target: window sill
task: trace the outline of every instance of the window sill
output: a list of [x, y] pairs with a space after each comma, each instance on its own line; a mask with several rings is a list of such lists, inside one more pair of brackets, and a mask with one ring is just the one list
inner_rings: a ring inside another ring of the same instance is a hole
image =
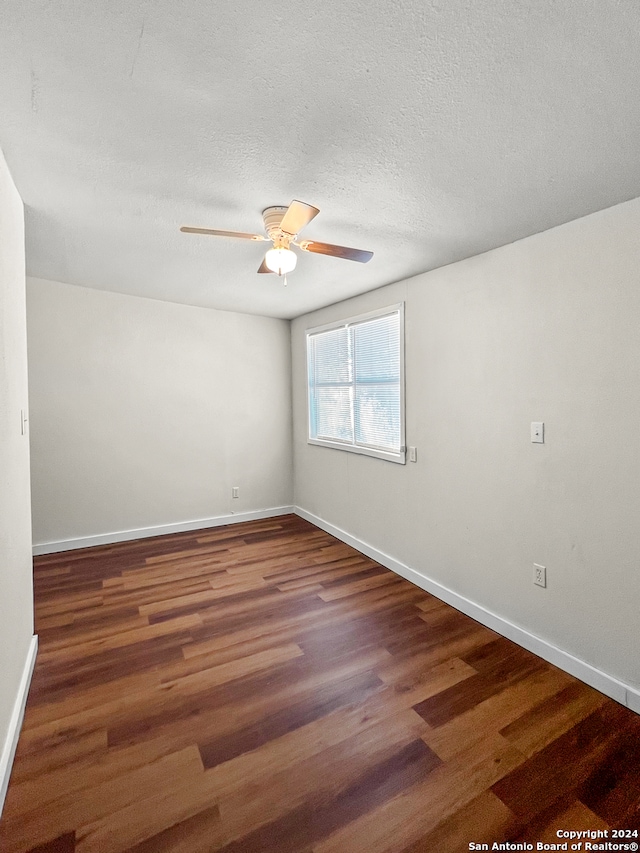
[[353, 445], [341, 442], [318, 439], [308, 438], [307, 443], [311, 445], [320, 446], [376, 458], [404, 465], [406, 462], [406, 452], [403, 450], [398, 453]]

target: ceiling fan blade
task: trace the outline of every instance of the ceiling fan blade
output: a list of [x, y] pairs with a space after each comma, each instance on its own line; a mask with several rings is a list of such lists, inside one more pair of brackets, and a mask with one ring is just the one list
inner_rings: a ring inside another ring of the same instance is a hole
[[297, 200], [293, 200], [287, 210], [280, 224], [280, 230], [291, 236], [297, 235], [319, 212], [318, 208]]
[[347, 259], [363, 263], [367, 262], [373, 257], [373, 252], [314, 241], [306, 241], [295, 243], [301, 249], [305, 251], [327, 255], [343, 259]]
[[254, 240], [255, 241], [265, 241], [269, 239], [261, 235], [258, 235], [245, 232], [241, 232], [201, 228], [182, 226], [180, 229], [181, 232], [209, 235], [229, 237]]
[[261, 274], [266, 273], [273, 273], [273, 271], [267, 267], [266, 263], [266, 259], [263, 259], [262, 263], [257, 272]]

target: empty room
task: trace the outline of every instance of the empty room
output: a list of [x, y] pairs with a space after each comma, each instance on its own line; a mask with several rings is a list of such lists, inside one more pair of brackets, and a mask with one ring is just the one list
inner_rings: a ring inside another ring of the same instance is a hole
[[315, 2], [170, 3], [166, 0], [4, 0], [0, 19], [0, 853], [459, 853], [472, 850], [638, 850], [640, 820], [640, 8], [631, 0]]

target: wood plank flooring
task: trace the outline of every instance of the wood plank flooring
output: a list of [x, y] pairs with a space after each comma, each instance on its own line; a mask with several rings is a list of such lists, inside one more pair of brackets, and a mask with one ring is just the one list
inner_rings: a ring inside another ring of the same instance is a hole
[[0, 831], [1, 853], [455, 853], [502, 841], [558, 844], [557, 830], [637, 830], [640, 826], [640, 717], [477, 623], [296, 516], [283, 517], [40, 557], [35, 560], [36, 627], [40, 649]]

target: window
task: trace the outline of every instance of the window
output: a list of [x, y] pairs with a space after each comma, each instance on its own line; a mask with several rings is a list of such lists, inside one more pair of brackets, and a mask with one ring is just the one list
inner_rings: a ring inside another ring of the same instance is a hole
[[405, 463], [404, 427], [404, 312], [401, 304], [337, 323], [307, 330], [307, 348], [309, 411], [309, 442], [382, 458], [401, 463]]

